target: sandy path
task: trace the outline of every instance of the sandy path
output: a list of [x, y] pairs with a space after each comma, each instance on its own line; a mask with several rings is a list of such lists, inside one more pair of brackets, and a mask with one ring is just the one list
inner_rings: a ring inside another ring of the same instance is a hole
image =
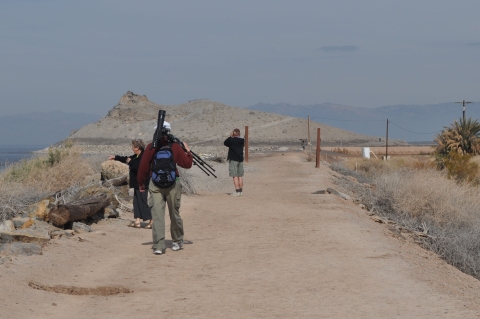
[[[74, 239], [57, 239], [45, 249], [43, 256], [18, 257], [11, 263], [0, 265], [0, 318], [280, 318], [479, 318], [480, 312], [476, 297], [480, 291], [478, 281], [461, 273], [409, 241], [392, 236], [386, 226], [375, 223], [358, 207], [333, 195], [311, 195], [313, 191], [332, 186], [330, 169], [313, 169], [314, 164], [305, 162], [300, 153], [279, 154], [254, 157], [248, 165], [251, 172], [246, 178], [244, 197], [231, 197], [226, 194], [231, 188], [198, 196], [184, 197], [182, 213], [186, 227], [186, 239], [190, 241], [182, 251], [174, 252], [168, 249], [166, 255], [156, 256], [151, 253], [151, 236], [148, 230], [127, 228], [122, 220], [103, 222], [93, 226], [98, 232], [78, 235], [85, 241]], [[135, 292], [113, 296], [73, 296], [31, 289], [27, 284], [29, 279], [47, 285], [70, 285], [88, 287], [121, 285]]]

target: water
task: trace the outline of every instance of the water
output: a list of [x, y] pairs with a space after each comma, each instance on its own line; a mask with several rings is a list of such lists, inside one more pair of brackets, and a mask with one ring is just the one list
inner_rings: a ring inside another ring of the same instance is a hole
[[49, 145], [0, 145], [0, 170], [3, 170], [6, 166], [10, 164], [15, 163], [21, 160], [30, 158], [36, 154], [32, 152], [34, 151], [44, 149]]

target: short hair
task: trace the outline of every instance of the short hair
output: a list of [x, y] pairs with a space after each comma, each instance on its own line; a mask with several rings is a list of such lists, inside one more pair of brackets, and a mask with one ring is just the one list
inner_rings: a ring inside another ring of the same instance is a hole
[[236, 128], [233, 130], [234, 134], [234, 135], [239, 136], [240, 134], [240, 130], [237, 128]]
[[142, 139], [133, 139], [132, 142], [132, 146], [136, 148], [140, 148], [138, 149], [144, 150], [145, 148], [145, 144]]

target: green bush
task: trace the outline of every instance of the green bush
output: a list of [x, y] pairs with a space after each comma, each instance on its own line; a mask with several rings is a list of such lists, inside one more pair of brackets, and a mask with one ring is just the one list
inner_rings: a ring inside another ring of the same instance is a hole
[[448, 178], [453, 179], [459, 182], [466, 182], [476, 184], [478, 184], [477, 174], [478, 170], [478, 164], [471, 161], [471, 155], [467, 154], [461, 154], [455, 151], [451, 151], [443, 160], [443, 164], [447, 171]]

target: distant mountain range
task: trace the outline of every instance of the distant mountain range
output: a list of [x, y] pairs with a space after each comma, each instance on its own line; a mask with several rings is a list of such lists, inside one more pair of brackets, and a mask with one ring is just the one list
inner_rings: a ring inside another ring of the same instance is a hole
[[98, 121], [101, 117], [101, 115], [81, 113], [68, 113], [61, 111], [54, 111], [50, 112], [34, 112], [14, 115], [0, 116], [0, 145], [50, 145], [66, 138], [73, 130], [77, 130], [86, 125]]
[[[448, 126], [462, 116], [462, 105], [453, 102], [430, 105], [406, 105], [384, 106], [376, 108], [367, 108], [347, 106], [329, 103], [310, 105], [294, 105], [283, 103], [271, 104], [261, 103], [250, 106], [248, 109], [297, 117], [304, 118], [310, 115], [311, 120], [339, 128], [362, 134], [382, 137], [386, 137], [386, 121], [389, 120], [389, 138], [410, 142], [419, 141], [432, 141], [436, 133], [442, 130], [444, 126]], [[480, 119], [480, 103], [466, 104], [466, 118]]]

